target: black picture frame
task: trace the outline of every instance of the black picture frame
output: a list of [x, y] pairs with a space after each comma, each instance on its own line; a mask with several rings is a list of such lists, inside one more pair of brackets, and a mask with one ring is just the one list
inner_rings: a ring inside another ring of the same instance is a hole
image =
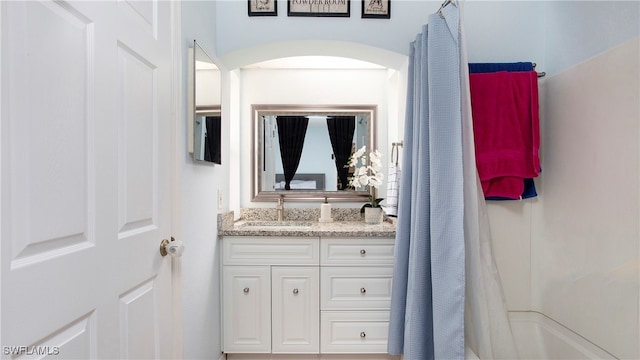
[[248, 0], [248, 16], [277, 16], [277, 0]]
[[361, 13], [361, 17], [364, 18], [390, 19], [391, 13], [391, 0], [362, 0], [361, 7], [362, 11]]
[[287, 12], [288, 16], [319, 17], [350, 17], [351, 0], [287, 0]]

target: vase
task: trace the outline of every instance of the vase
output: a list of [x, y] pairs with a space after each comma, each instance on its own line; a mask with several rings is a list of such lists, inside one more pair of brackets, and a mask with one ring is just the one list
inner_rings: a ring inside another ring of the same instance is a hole
[[383, 216], [382, 209], [381, 207], [366, 207], [365, 210], [365, 223], [368, 224], [381, 224], [383, 220]]

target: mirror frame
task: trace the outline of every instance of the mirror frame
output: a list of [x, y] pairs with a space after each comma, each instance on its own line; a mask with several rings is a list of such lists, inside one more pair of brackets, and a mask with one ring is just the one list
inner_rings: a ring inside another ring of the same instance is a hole
[[342, 115], [351, 116], [364, 114], [368, 116], [370, 120], [368, 124], [369, 130], [368, 149], [376, 149], [376, 143], [377, 105], [275, 105], [255, 104], [251, 106], [253, 139], [252, 146], [252, 189], [252, 202], [269, 202], [276, 201], [282, 195], [286, 201], [322, 201], [326, 199], [332, 202], [365, 202], [369, 200], [370, 192], [369, 187], [365, 190], [335, 190], [331, 191], [313, 190], [295, 190], [261, 191], [261, 178], [258, 165], [262, 163], [264, 156], [261, 150], [263, 146], [263, 129], [261, 116], [270, 115], [289, 115], [294, 116], [313, 115], [320, 116], [329, 115], [338, 116]]

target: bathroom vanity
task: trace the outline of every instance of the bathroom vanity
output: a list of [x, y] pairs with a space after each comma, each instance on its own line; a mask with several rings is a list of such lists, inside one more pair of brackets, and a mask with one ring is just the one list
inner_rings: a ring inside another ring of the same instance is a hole
[[388, 222], [378, 225], [367, 225], [362, 221], [341, 221], [329, 223], [320, 223], [316, 221], [240, 221], [222, 229], [222, 322], [223, 350], [229, 359], [294, 359], [396, 359], [387, 354], [387, 342], [395, 236], [395, 226]]

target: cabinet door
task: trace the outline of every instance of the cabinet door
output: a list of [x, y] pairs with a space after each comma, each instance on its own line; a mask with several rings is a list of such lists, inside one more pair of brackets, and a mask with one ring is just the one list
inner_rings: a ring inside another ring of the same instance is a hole
[[272, 267], [272, 300], [273, 332], [272, 353], [319, 353], [319, 267]]
[[271, 351], [271, 327], [270, 266], [223, 266], [223, 339], [224, 351], [228, 353], [267, 353]]

